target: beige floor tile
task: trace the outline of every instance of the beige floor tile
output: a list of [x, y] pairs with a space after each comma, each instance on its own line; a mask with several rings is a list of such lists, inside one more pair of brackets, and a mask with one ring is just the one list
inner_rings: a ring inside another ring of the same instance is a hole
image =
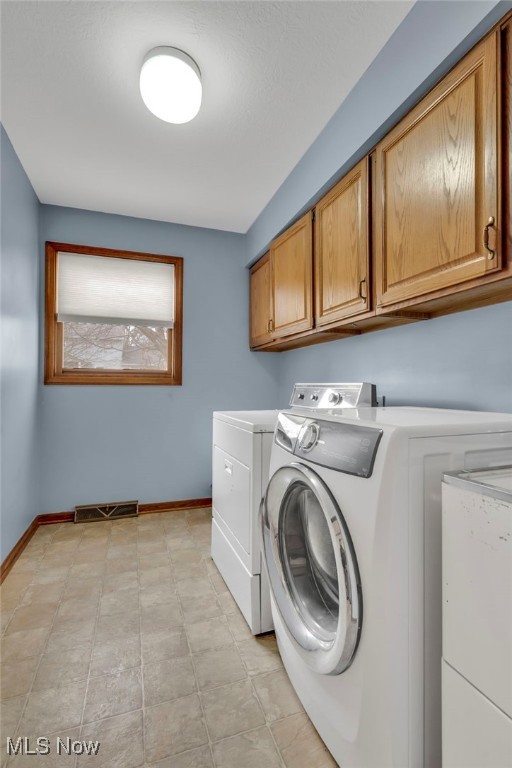
[[198, 695], [194, 694], [186, 697], [147, 708], [145, 715], [144, 731], [146, 758], [147, 762], [155, 762], [169, 756], [178, 754], [206, 744], [208, 739]]
[[92, 651], [90, 673], [91, 677], [110, 674], [115, 674], [126, 669], [139, 666], [141, 665], [141, 661], [140, 638], [138, 634], [131, 637], [121, 637], [99, 643], [94, 645]]
[[138, 566], [136, 560], [111, 559], [106, 561], [106, 565], [105, 572], [108, 575], [112, 575], [124, 573], [137, 571]]
[[35, 691], [58, 687], [87, 679], [91, 652], [90, 647], [86, 646], [85, 648], [75, 648], [48, 652], [43, 655], [31, 690]]
[[56, 612], [56, 605], [52, 603], [39, 603], [34, 605], [21, 606], [16, 609], [6, 629], [6, 634], [22, 630], [26, 630], [51, 626]]
[[138, 575], [136, 571], [130, 571], [128, 572], [118, 573], [105, 576], [103, 587], [103, 595], [115, 592], [119, 592], [126, 589], [138, 588]]
[[227, 614], [226, 617], [230, 630], [236, 642], [251, 639], [253, 635], [247, 623], [242, 614], [238, 612], [239, 613]]
[[196, 548], [196, 543], [193, 537], [189, 534], [185, 534], [180, 536], [176, 536], [172, 534], [166, 534], [166, 544], [172, 560], [175, 562], [187, 562], [194, 558], [197, 560], [201, 555]]
[[336, 764], [305, 713], [300, 713], [276, 722], [271, 725], [272, 732], [287, 768], [310, 768], [314, 766], [318, 768], [336, 768]]
[[[200, 562], [202, 559], [202, 555], [192, 544], [189, 548], [176, 549], [175, 551], [171, 550], [171, 561], [173, 565], [181, 564], [185, 564], [195, 562]], [[193, 545], [193, 539], [192, 542]]]
[[10, 572], [11, 574], [15, 574], [30, 573], [36, 571], [39, 567], [43, 556], [39, 557], [35, 555], [25, 554], [21, 556], [14, 564]]
[[76, 562], [70, 567], [70, 575], [74, 578], [89, 578], [94, 576], [101, 577], [104, 575], [106, 567], [106, 562], [105, 559], [90, 563]]
[[148, 633], [166, 629], [174, 629], [183, 625], [183, 618], [178, 599], [173, 593], [169, 601], [164, 604], [141, 608], [141, 632]]
[[68, 524], [67, 526], [62, 528], [53, 535], [52, 540], [53, 543], [60, 541], [73, 541], [78, 540], [79, 542], [82, 538], [85, 530], [78, 525], [72, 524]]
[[83, 719], [86, 723], [139, 709], [142, 707], [142, 692], [141, 669], [137, 667], [111, 675], [107, 675], [100, 677], [90, 678], [88, 687]]
[[144, 589], [155, 585], [170, 584], [174, 584], [171, 566], [169, 565], [163, 565], [139, 571], [139, 582], [141, 589]]
[[1, 642], [1, 658], [3, 663], [39, 655], [43, 653], [49, 633], [49, 627], [44, 627], [35, 629], [13, 632], [4, 636]]
[[176, 593], [174, 581], [169, 580], [168, 580], [141, 588], [140, 593], [140, 604], [142, 608], [147, 608], [156, 605], [172, 602]]
[[[54, 525], [38, 530], [0, 590], [3, 646], [1, 727], [24, 734], [50, 734], [103, 742], [98, 757], [79, 757], [77, 766], [86, 768], [222, 768], [282, 768], [284, 759], [287, 768], [327, 768], [335, 765], [304, 712], [283, 668], [273, 634], [254, 639], [210, 555], [210, 510], [192, 510], [84, 526]], [[36, 759], [41, 768], [75, 768], [75, 757], [53, 755]], [[30, 768], [35, 757], [27, 756], [8, 765]], [[6, 759], [4, 743], [0, 747], [0, 763]], [[282, 751], [281, 758], [266, 719]], [[212, 755], [206, 725], [214, 742]]]
[[40, 584], [42, 585], [59, 583], [58, 582], [66, 581], [70, 570], [69, 566], [60, 565], [50, 568], [47, 566], [41, 568], [33, 574], [32, 584]]
[[74, 557], [73, 564], [87, 564], [87, 565], [99, 562], [105, 565], [104, 561], [105, 561], [107, 554], [107, 547], [98, 547], [95, 545], [88, 548], [79, 548]]
[[53, 604], [57, 605], [62, 600], [65, 585], [65, 581], [60, 581], [53, 584], [48, 584], [44, 585], [40, 584], [31, 584], [24, 593], [20, 602], [21, 605], [31, 605], [39, 603]]
[[228, 591], [228, 588], [223, 578], [218, 574], [210, 574], [210, 578], [214, 588], [217, 594], [221, 594]]
[[178, 536], [181, 533], [186, 533], [188, 530], [188, 526], [185, 517], [182, 517], [174, 519], [167, 517], [163, 522], [163, 527], [166, 534], [171, 532]]
[[167, 552], [163, 553], [158, 553], [151, 555], [146, 555], [139, 557], [138, 562], [139, 571], [146, 571], [161, 567], [170, 566], [171, 562], [169, 554]]
[[204, 595], [200, 597], [190, 598], [182, 598], [181, 603], [185, 624], [189, 624], [222, 615], [216, 596]]
[[89, 620], [87, 623], [74, 627], [69, 628], [63, 631], [52, 631], [49, 636], [47, 648], [47, 652], [79, 647], [83, 647], [91, 644], [94, 634], [95, 624], [95, 620]]
[[227, 615], [232, 614], [236, 614], [240, 613], [238, 606], [229, 591], [227, 591], [216, 595], [220, 606], [223, 613]]
[[56, 615], [56, 621], [62, 619], [79, 617], [82, 618], [96, 616], [100, 597], [98, 593], [83, 597], [68, 597], [62, 600], [58, 608]]
[[148, 764], [148, 768], [214, 768], [210, 747], [207, 745], [197, 748], [163, 760], [156, 763]]
[[184, 563], [175, 563], [173, 566], [173, 572], [176, 582], [191, 579], [206, 579], [208, 576], [208, 571], [205, 562], [201, 560]]
[[204, 692], [201, 696], [210, 738], [215, 741], [252, 729], [265, 724], [265, 716], [249, 680], [242, 681]]
[[28, 698], [27, 705], [19, 726], [19, 733], [29, 735], [33, 734], [44, 735], [71, 728], [80, 724], [86, 687], [86, 682], [81, 682], [66, 686], [31, 693]]
[[186, 630], [191, 650], [194, 653], [220, 647], [225, 647], [229, 645], [233, 642], [233, 638], [229, 629], [225, 615], [204, 621], [186, 625]]
[[140, 539], [137, 545], [138, 555], [140, 557], [150, 556], [150, 555], [167, 553], [167, 549], [165, 540], [150, 540], [142, 541]]
[[0, 731], [2, 742], [5, 745], [7, 737], [13, 738], [17, 732], [17, 727], [26, 702], [27, 697], [24, 695], [2, 701], [0, 708]]
[[176, 587], [177, 592], [180, 597], [186, 599], [204, 597], [215, 598], [215, 593], [209, 578], [198, 578], [196, 579], [186, 579], [178, 581]]
[[20, 660], [11, 660], [5, 663], [0, 664], [0, 695], [2, 699], [8, 698], [25, 694], [30, 690], [36, 671], [39, 660], [39, 656]]
[[143, 724], [142, 709], [84, 725], [79, 739], [87, 741], [100, 741], [100, 748], [97, 756], [83, 755], [77, 759], [77, 768], [137, 768], [144, 764], [143, 743]]
[[79, 600], [83, 598], [91, 597], [100, 595], [103, 587], [103, 576], [91, 576], [86, 578], [82, 577], [70, 577], [66, 583], [62, 597], [65, 601], [72, 598]]
[[100, 603], [100, 616], [131, 612], [139, 612], [139, 592], [138, 588], [134, 587], [114, 592], [108, 593], [102, 596]]
[[53, 551], [49, 551], [49, 547], [45, 553], [41, 563], [41, 568], [50, 570], [65, 566], [69, 566], [79, 557], [75, 552], [71, 552], [58, 554]]
[[108, 546], [107, 559], [111, 559], [134, 560], [137, 556], [137, 546], [134, 542], [133, 544], [126, 544], [112, 545]]
[[7, 601], [3, 600], [1, 604], [0, 611], [0, 633], [3, 635], [13, 614], [15, 610], [18, 605], [18, 601]]
[[[219, 768], [267, 768], [281, 768], [282, 764], [271, 735], [265, 726], [252, 731], [220, 741], [214, 744], [212, 748], [215, 764]], [[308, 768], [318, 768], [313, 762]]]
[[303, 708], [292, 686], [284, 669], [282, 669], [253, 677], [252, 680], [256, 693], [263, 708], [267, 721], [272, 721], [284, 718], [303, 711]]
[[80, 542], [77, 538], [69, 540], [58, 540], [54, 538], [45, 551], [44, 557], [58, 557], [73, 554], [79, 546]]
[[193, 659], [200, 690], [205, 690], [237, 681], [247, 677], [247, 674], [235, 644], [226, 648], [216, 649], [207, 651], [194, 655]]
[[91, 632], [95, 625], [96, 621], [95, 615], [82, 616], [78, 615], [74, 616], [62, 616], [56, 617], [52, 627], [52, 633], [63, 632], [78, 632], [82, 631], [85, 635]]
[[181, 657], [153, 662], [144, 665], [143, 672], [144, 705], [147, 707], [186, 696], [196, 691], [197, 689], [193, 665], [190, 656]]
[[252, 638], [238, 643], [240, 653], [250, 675], [255, 675], [281, 668], [282, 663], [274, 634]]
[[140, 635], [140, 624], [139, 613], [128, 612], [127, 613], [117, 614], [113, 616], [101, 616], [98, 618], [95, 642], [100, 643], [122, 637], [126, 638]]
[[184, 627], [172, 630], [166, 629], [157, 632], [141, 633], [142, 656], [144, 664], [170, 658], [174, 658], [187, 655], [189, 654], [189, 647], [187, 641], [187, 636]]
[[[80, 729], [78, 726], [52, 735], [44, 734], [49, 740], [48, 745], [50, 749], [48, 755], [40, 754], [36, 756], [28, 754], [21, 756], [12, 757], [8, 765], [14, 768], [74, 768], [75, 764], [75, 757], [71, 749], [71, 744], [79, 739]], [[37, 745], [35, 739], [41, 734], [37, 733], [30, 738], [30, 748], [33, 749]], [[68, 746], [68, 737], [71, 741], [70, 747], [70, 755], [65, 751]]]

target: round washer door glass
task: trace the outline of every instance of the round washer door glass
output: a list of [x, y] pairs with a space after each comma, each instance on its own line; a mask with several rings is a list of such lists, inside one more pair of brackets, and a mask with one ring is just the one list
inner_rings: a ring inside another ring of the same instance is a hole
[[340, 674], [351, 664], [356, 651], [361, 629], [362, 609], [361, 587], [356, 558], [348, 529], [339, 507], [319, 476], [303, 464], [293, 463], [278, 470], [271, 479], [262, 505], [262, 523], [264, 552], [273, 596], [290, 638], [301, 655], [311, 668], [322, 674]]

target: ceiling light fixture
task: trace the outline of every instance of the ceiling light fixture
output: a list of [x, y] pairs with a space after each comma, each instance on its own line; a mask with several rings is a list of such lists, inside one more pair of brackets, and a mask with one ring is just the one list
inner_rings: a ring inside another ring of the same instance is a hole
[[171, 47], [162, 46], [153, 49], [145, 56], [140, 73], [140, 89], [142, 98], [147, 108], [160, 119], [169, 123], [180, 124], [188, 122], [196, 116], [200, 109], [202, 96], [201, 74], [197, 65], [192, 58], [182, 51]]

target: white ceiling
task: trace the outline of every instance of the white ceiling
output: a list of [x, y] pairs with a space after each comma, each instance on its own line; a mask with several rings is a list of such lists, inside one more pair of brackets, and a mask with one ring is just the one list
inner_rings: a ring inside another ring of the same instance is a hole
[[[2, 121], [41, 202], [245, 233], [412, 7], [412, 2], [365, 1], [220, 2], [214, 1], [107, 2], [97, 1], [37, 2], [12, 0], [2, 3]], [[198, 117], [187, 125], [169, 125], [147, 112], [138, 90], [139, 69], [146, 51], [161, 44], [182, 48], [197, 61], [203, 75], [203, 105]]]

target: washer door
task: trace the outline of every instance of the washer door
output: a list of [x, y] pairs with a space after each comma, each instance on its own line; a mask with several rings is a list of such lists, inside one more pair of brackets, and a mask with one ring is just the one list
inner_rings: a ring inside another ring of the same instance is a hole
[[301, 656], [312, 669], [322, 674], [339, 674], [349, 667], [354, 657], [360, 637], [362, 618], [362, 598], [360, 578], [355, 555], [349, 532], [342, 514], [331, 493], [316, 473], [300, 463], [293, 463], [277, 470], [271, 479], [261, 506], [261, 517], [264, 553], [272, 594], [292, 642]]

